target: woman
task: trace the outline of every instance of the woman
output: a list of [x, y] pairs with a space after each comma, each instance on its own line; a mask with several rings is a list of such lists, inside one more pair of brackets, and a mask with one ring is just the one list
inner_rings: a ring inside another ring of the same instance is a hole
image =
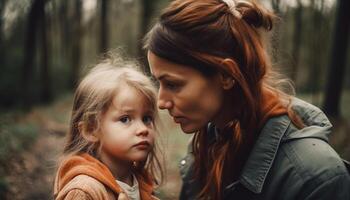
[[175, 122], [179, 123], [184, 133], [195, 133], [187, 155], [181, 163], [183, 183], [180, 199], [350, 199], [350, 178], [345, 165], [336, 153], [327, 143], [331, 125], [327, 118], [318, 108], [284, 93], [280, 88], [281, 82], [272, 69], [262, 39], [263, 30], [272, 30], [274, 15], [263, 8], [255, 2], [227, 0], [175, 0], [167, 7], [157, 23], [145, 38], [145, 47], [148, 51], [148, 59], [152, 74], [160, 82], [158, 105], [160, 109], [167, 109]]

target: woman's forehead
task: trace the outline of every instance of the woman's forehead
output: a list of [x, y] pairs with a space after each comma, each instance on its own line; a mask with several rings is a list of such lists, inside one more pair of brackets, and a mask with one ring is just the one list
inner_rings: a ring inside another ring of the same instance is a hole
[[158, 56], [151, 52], [149, 53], [148, 54], [148, 60], [150, 65], [150, 69], [152, 74], [156, 79], [160, 80], [168, 78], [176, 78], [181, 79], [181, 78], [190, 76], [191, 74], [195, 74], [199, 73], [198, 71], [189, 66], [187, 66], [175, 63], [167, 60]]

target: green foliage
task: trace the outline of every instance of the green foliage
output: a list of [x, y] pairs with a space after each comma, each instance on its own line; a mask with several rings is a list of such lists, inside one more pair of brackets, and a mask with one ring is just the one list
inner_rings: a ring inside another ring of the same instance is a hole
[[5, 179], [1, 177], [0, 178], [0, 197], [5, 197], [6, 193], [6, 192], [8, 189], [8, 185]]
[[13, 156], [28, 148], [35, 140], [37, 136], [38, 132], [38, 125], [32, 123], [22, 122], [17, 122], [13, 120], [17, 118], [10, 114], [4, 115], [6, 116], [1, 116], [0, 129], [0, 163], [4, 164]]
[[11, 162], [16, 156], [29, 148], [32, 143], [33, 145], [38, 134], [38, 125], [33, 123], [15, 121], [20, 115], [20, 113], [12, 112], [13, 113], [3, 114], [0, 117], [0, 197], [4, 197], [9, 187], [6, 181], [3, 177], [11, 168]]

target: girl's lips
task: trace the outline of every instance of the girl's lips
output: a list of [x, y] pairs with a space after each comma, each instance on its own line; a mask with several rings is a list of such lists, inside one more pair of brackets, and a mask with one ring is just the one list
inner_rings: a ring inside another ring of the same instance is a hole
[[137, 148], [140, 149], [148, 149], [150, 147], [150, 143], [147, 141], [142, 141], [138, 143], [133, 146]]

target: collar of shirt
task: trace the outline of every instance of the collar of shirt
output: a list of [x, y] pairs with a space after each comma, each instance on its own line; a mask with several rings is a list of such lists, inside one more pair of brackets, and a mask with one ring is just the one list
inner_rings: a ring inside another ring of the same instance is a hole
[[131, 186], [121, 181], [117, 180], [116, 180], [117, 182], [127, 195], [130, 200], [140, 200], [140, 196], [139, 187], [138, 181], [135, 175], [133, 175], [133, 185]]

